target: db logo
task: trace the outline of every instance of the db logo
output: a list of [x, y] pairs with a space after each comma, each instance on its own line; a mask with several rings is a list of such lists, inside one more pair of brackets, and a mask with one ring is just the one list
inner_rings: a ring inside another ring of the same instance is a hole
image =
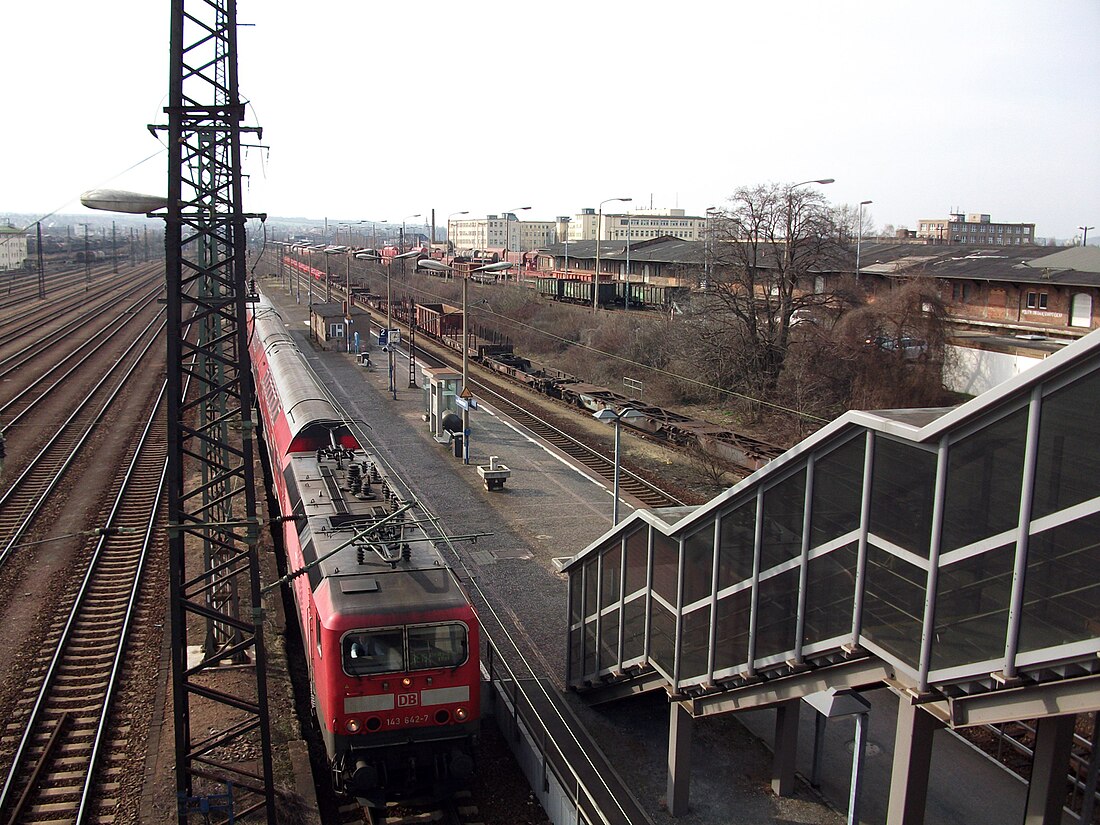
[[418, 705], [418, 694], [414, 693], [410, 693], [406, 694], [397, 694], [397, 707], [409, 707]]

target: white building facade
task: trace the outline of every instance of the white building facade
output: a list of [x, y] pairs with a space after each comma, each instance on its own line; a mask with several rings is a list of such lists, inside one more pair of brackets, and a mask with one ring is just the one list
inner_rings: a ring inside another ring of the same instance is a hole
[[1035, 242], [1035, 223], [1010, 223], [992, 222], [990, 214], [978, 213], [955, 213], [944, 219], [921, 219], [918, 224], [917, 237], [935, 243], [994, 245], [1027, 245]]
[[512, 252], [530, 251], [567, 240], [573, 242], [596, 239], [598, 230], [601, 240], [624, 240], [629, 236], [634, 241], [666, 236], [692, 241], [703, 240], [706, 224], [705, 217], [687, 215], [683, 209], [637, 209], [627, 213], [603, 214], [601, 224], [598, 209], [586, 208], [572, 217], [563, 216], [551, 221], [520, 221], [513, 212], [473, 219], [448, 221], [447, 235], [455, 250], [498, 249], [506, 247]]
[[0, 271], [5, 271], [23, 268], [27, 257], [27, 239], [25, 231], [17, 229], [11, 226], [0, 227]]
[[555, 242], [557, 235], [557, 221], [520, 221], [513, 212], [499, 215], [489, 215], [485, 218], [448, 221], [448, 238], [452, 243], [455, 250], [478, 250], [507, 248], [510, 252], [521, 252], [533, 250]]
[[[628, 237], [635, 241], [667, 236], [694, 241], [703, 240], [706, 224], [705, 217], [687, 215], [684, 209], [646, 209], [642, 208], [626, 212], [604, 213], [599, 233], [600, 240], [624, 240]], [[587, 208], [569, 220], [569, 241], [596, 240], [600, 215], [596, 209]]]

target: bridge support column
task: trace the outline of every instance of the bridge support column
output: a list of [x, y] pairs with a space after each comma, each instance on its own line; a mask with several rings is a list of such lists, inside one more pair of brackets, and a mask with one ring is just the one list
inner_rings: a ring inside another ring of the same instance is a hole
[[777, 706], [771, 784], [774, 793], [781, 797], [789, 796], [794, 793], [799, 718], [801, 699], [792, 699]]
[[898, 698], [898, 712], [886, 825], [923, 825], [929, 780], [929, 774], [934, 732], [941, 724], [937, 719], [913, 703], [908, 696], [901, 694]]
[[668, 776], [666, 794], [667, 810], [672, 817], [687, 815], [688, 810], [691, 763], [691, 747], [693, 719], [689, 711], [680, 702], [671, 702], [670, 708], [668, 758]]
[[1059, 825], [1062, 821], [1062, 809], [1066, 799], [1066, 780], [1070, 759], [1075, 720], [1074, 714], [1061, 716], [1040, 718], [1037, 723], [1031, 780], [1029, 784], [1025, 810], [1024, 825]]

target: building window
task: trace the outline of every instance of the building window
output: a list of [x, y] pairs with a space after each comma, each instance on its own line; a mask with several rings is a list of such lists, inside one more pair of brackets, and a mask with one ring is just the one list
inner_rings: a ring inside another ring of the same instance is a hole
[[1028, 292], [1026, 296], [1026, 308], [1030, 310], [1046, 310], [1048, 306], [1048, 294], [1045, 292]]

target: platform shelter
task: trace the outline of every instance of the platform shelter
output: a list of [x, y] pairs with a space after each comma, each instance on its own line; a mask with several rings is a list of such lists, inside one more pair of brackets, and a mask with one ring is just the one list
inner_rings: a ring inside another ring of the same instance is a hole
[[1075, 715], [1100, 708], [1100, 334], [1094, 332], [1008, 382], [956, 408], [847, 413], [702, 507], [636, 512], [569, 561], [568, 685], [597, 701], [663, 688], [670, 698], [668, 806], [674, 816], [687, 811], [691, 725], [702, 716], [770, 706], [778, 708], [774, 787], [781, 795], [792, 788], [799, 701], [812, 693], [889, 685], [900, 701], [888, 817], [890, 825], [922, 823], [933, 730], [1038, 718], [1038, 737], [1025, 823], [1060, 823]]

